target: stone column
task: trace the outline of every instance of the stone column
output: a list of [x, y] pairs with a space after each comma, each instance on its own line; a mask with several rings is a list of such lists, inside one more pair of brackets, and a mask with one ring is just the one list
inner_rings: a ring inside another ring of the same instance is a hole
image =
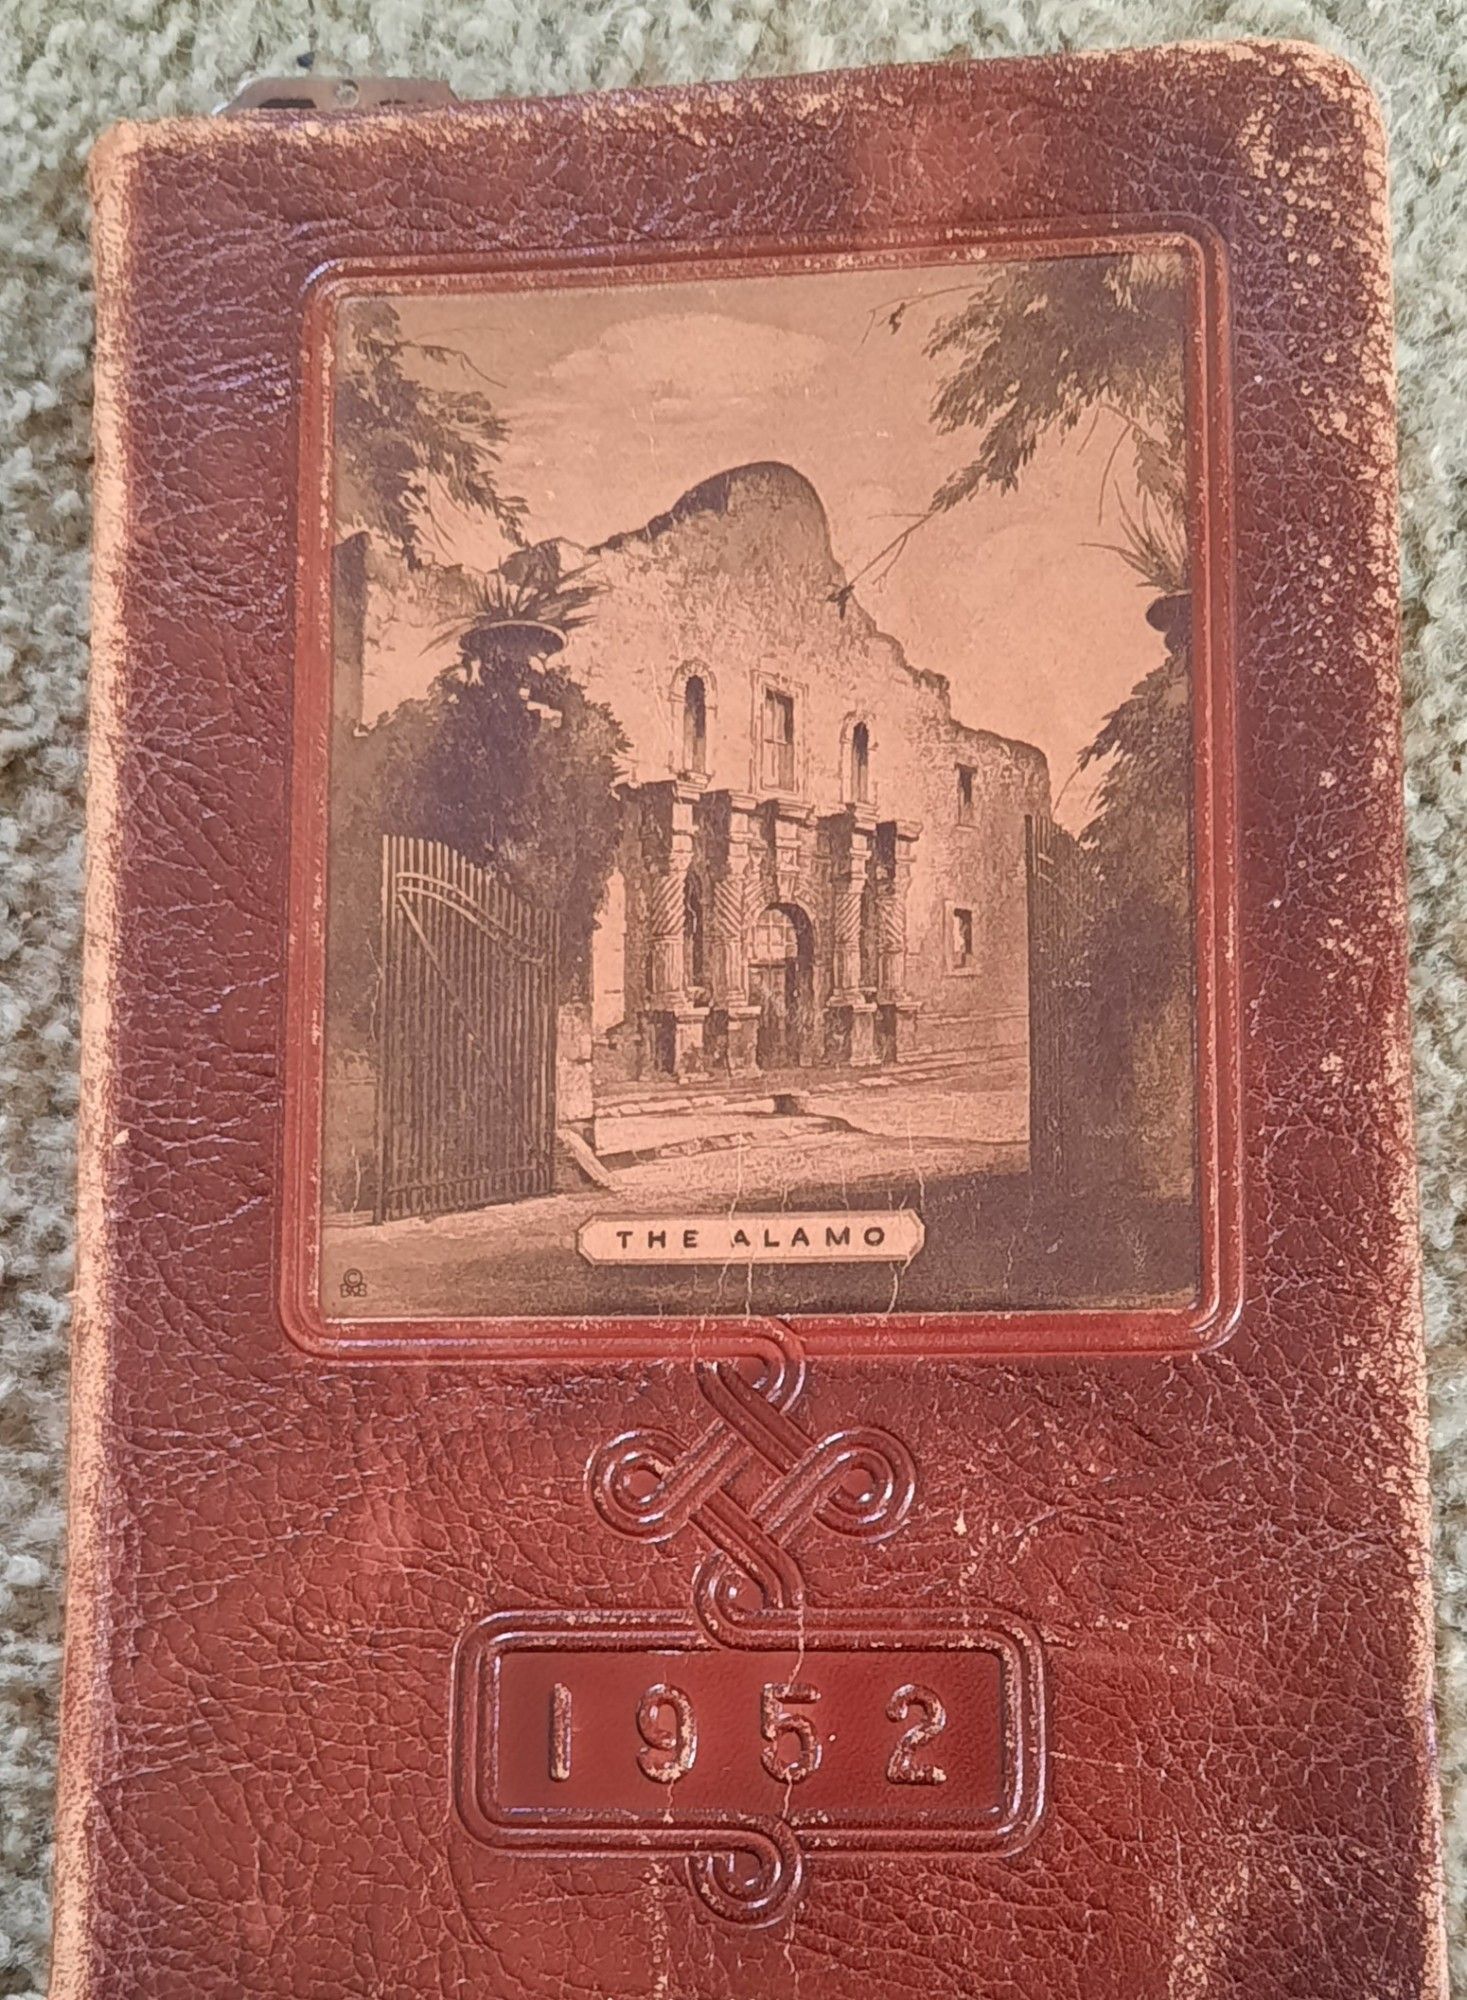
[[846, 826], [834, 821], [838, 846], [833, 865], [833, 987], [827, 1007], [827, 1052], [832, 1060], [859, 1066], [875, 1062], [875, 1003], [867, 998], [861, 979], [861, 931], [862, 905], [874, 840], [874, 817], [857, 806], [846, 817]]
[[649, 955], [649, 1000], [656, 1008], [675, 1008], [686, 1004], [688, 998], [685, 985], [684, 921], [688, 853], [675, 854], [651, 880], [648, 901]]
[[[811, 805], [780, 796], [772, 814], [773, 860], [771, 901], [798, 909], [809, 927], [813, 948], [817, 952], [823, 948], [814, 905], [815, 873], [815, 812]], [[808, 982], [801, 982], [796, 1060], [805, 1067], [819, 1060], [822, 1054], [820, 967], [818, 959], [809, 965]]]
[[919, 824], [899, 821], [892, 823], [893, 857], [878, 903], [879, 945], [878, 1001], [891, 1054], [897, 1059], [910, 1051], [920, 1003], [908, 995], [906, 985], [907, 957], [907, 901], [914, 851], [921, 829]]
[[647, 904], [649, 983], [647, 1002], [653, 1043], [660, 1057], [658, 1066], [679, 1076], [694, 1066], [708, 1009], [695, 1006], [689, 993], [685, 946], [685, 904], [687, 877], [693, 854], [694, 806], [702, 788], [681, 782], [662, 788], [667, 796], [665, 840], [659, 864], [650, 875]]
[[725, 869], [713, 885], [709, 943], [710, 982], [713, 1005], [727, 1017], [727, 1056], [730, 1069], [740, 1074], [754, 1068], [759, 1009], [750, 1003], [748, 988], [748, 950], [753, 901], [757, 891], [760, 860], [756, 799], [742, 794], [728, 794], [729, 817]]

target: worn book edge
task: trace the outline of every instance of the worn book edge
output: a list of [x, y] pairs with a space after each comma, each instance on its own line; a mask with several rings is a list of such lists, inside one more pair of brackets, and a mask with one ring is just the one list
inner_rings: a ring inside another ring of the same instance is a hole
[[51, 2000], [83, 2000], [93, 1987], [89, 1927], [95, 1862], [93, 1773], [106, 1721], [108, 1478], [104, 1440], [108, 1391], [112, 1278], [108, 1189], [111, 1152], [126, 1135], [116, 1131], [112, 1081], [112, 1006], [118, 927], [117, 866], [121, 827], [118, 791], [121, 691], [127, 651], [123, 608], [128, 484], [126, 315], [129, 264], [128, 163], [137, 150], [140, 127], [120, 126], [107, 133], [94, 149], [89, 171], [97, 326], [94, 366], [91, 645], [77, 1195], [77, 1265], [71, 1338], [67, 1492], [67, 1589], [62, 1681], [63, 1727], [57, 1787]]
[[[124, 589], [129, 482], [126, 311], [131, 262], [128, 224], [133, 165], [148, 153], [181, 143], [226, 148], [259, 130], [249, 119], [225, 130], [210, 120], [114, 125], [94, 149], [91, 170], [99, 322], [95, 363], [93, 619], [78, 1196], [78, 1267], [72, 1340], [68, 1482], [68, 1599], [63, 1681], [64, 1729], [58, 1783], [52, 2000], [84, 2000], [94, 1987], [90, 1922], [95, 1864], [93, 1772], [106, 1727], [108, 1491], [104, 1444], [109, 1380], [112, 1249], [109, 1196], [110, 1164], [127, 1133], [117, 1130], [112, 1081], [112, 1001], [118, 938], [117, 861], [123, 826], [117, 793], [126, 651]], [[1072, 55], [1059, 60], [1115, 63], [1165, 54], [1195, 59], [1199, 70], [1225, 60], [1281, 59], [1303, 86], [1350, 108], [1362, 150], [1380, 171], [1380, 195], [1360, 221], [1378, 247], [1379, 291], [1375, 302], [1389, 343], [1391, 275], [1384, 189], [1384, 130], [1374, 93], [1350, 63], [1306, 42], [1247, 40]], [[1392, 1495], [1402, 1517], [1416, 1524], [1418, 1547], [1430, 1526], [1426, 1470], [1426, 1384], [1418, 1281], [1413, 1267], [1416, 1221], [1414, 1152], [1406, 1153], [1394, 1203], [1397, 1253], [1381, 1273], [1381, 1294], [1399, 1301], [1401, 1341], [1416, 1344], [1411, 1393], [1419, 1415], [1407, 1488]], [[1377, 487], [1380, 540], [1359, 554], [1362, 567], [1395, 576], [1395, 478], [1378, 463], [1392, 442], [1393, 382], [1361, 354], [1360, 379], [1377, 401], [1378, 436], [1356, 438], [1361, 473]], [[1440, 1895], [1440, 1815], [1431, 1810], [1420, 1825], [1424, 1918], [1431, 1952], [1423, 1992], [1448, 1993], [1445, 1914]], [[1434, 1601], [1430, 1568], [1422, 1556], [1417, 1594], [1418, 1711], [1432, 1747]], [[1382, 1052], [1382, 1093], [1395, 1100], [1397, 1130], [1412, 1134], [1409, 1040]], [[741, 95], [748, 86], [712, 86], [604, 94], [634, 101], [665, 100], [670, 110], [705, 96]], [[1399, 832], [1386, 866], [1396, 922], [1406, 921]], [[465, 104], [437, 116], [461, 123], [476, 113], [503, 116], [535, 101]], [[1377, 685], [1395, 696], [1398, 668], [1394, 644], [1376, 657]], [[296, 128], [303, 138], [337, 137], [342, 120], [312, 118]], [[1262, 145], [1250, 164], [1260, 180], [1279, 170]], [[786, 79], [789, 86], [841, 86], [843, 75]], [[1384, 757], [1399, 792], [1399, 729]], [[378, 113], [377, 122], [427, 124], [423, 114]]]

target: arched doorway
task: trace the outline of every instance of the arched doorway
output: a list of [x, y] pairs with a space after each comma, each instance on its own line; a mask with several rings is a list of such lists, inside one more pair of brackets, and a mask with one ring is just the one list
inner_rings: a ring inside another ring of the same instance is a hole
[[809, 916], [795, 904], [771, 904], [765, 908], [755, 927], [750, 958], [750, 998], [759, 1009], [755, 1058], [763, 1070], [797, 1066], [806, 1059], [813, 1018], [813, 938]]

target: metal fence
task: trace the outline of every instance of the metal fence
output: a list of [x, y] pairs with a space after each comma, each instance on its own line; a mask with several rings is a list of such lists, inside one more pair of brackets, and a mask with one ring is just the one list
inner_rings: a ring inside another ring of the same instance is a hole
[[377, 1116], [379, 1158], [377, 1220], [433, 1215], [549, 1191], [553, 1184], [555, 1104], [556, 933], [553, 915], [536, 907], [486, 869], [441, 842], [389, 834], [382, 842], [381, 1002]]

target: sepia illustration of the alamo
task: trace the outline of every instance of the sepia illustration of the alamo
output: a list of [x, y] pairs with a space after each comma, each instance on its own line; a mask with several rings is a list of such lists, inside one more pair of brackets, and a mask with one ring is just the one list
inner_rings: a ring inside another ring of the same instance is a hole
[[[955, 718], [946, 678], [909, 661], [853, 594], [832, 551], [825, 510], [813, 486], [792, 466], [764, 462], [721, 472], [685, 494], [664, 514], [589, 551], [558, 546], [555, 559], [596, 589], [594, 615], [570, 632], [543, 631], [540, 649], [618, 719], [627, 741], [620, 851], [599, 912], [584, 985], [589, 1000], [559, 1009], [556, 1088], [559, 1121], [592, 1134], [597, 1089], [632, 1079], [731, 1077], [824, 1067], [893, 1065], [936, 1051], [1028, 1050], [1025, 820], [1049, 818], [1049, 774], [1043, 753]], [[373, 720], [403, 687], [403, 661], [420, 654], [422, 687], [444, 664], [427, 643], [431, 630], [482, 596], [482, 578], [429, 564], [410, 572], [360, 533], [338, 549], [336, 597], [337, 720], [350, 726]], [[510, 558], [504, 573], [536, 557], [534, 549]]]

